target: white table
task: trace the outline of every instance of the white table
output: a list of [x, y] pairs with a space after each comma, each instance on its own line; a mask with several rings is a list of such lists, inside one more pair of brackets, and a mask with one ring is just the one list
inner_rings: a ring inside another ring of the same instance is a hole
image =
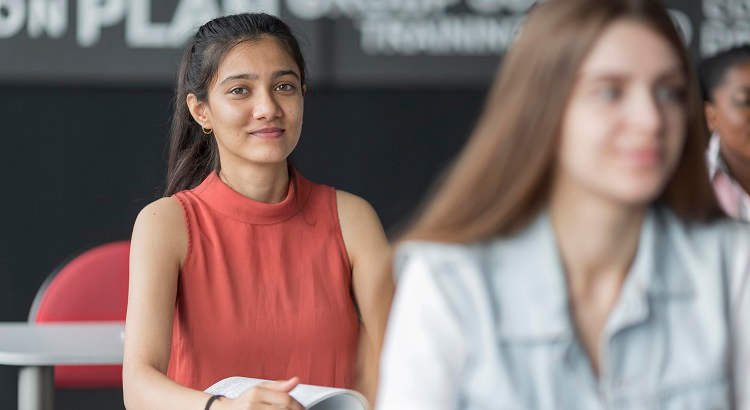
[[98, 365], [121, 364], [123, 356], [123, 342], [124, 322], [100, 322], [37, 324], [22, 322], [0, 323], [0, 365], [20, 366], [18, 385], [18, 410], [52, 410], [54, 405], [54, 382], [53, 365]]

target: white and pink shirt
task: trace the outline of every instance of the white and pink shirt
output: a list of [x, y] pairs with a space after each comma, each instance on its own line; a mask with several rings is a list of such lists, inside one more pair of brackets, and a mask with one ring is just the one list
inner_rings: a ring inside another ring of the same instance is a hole
[[728, 168], [721, 155], [720, 148], [720, 142], [718, 134], [714, 133], [711, 137], [707, 151], [706, 156], [710, 180], [719, 203], [721, 207], [727, 215], [735, 219], [750, 223], [750, 196], [732, 176]]

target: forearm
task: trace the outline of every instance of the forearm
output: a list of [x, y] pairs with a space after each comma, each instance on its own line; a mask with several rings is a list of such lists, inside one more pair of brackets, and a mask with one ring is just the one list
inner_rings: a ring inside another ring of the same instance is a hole
[[359, 344], [357, 378], [355, 383], [355, 389], [364, 395], [372, 405], [377, 393], [379, 354], [380, 349], [376, 349], [363, 333]]
[[380, 360], [387, 323], [388, 314], [389, 314], [394, 291], [394, 286], [389, 274], [388, 280], [381, 284], [377, 292], [378, 296], [371, 304], [373, 305], [372, 311], [367, 313], [369, 328], [363, 330], [359, 361], [360, 365], [360, 377], [358, 385], [361, 386], [362, 391], [370, 402], [374, 404], [374, 400], [377, 395], [380, 365]]
[[151, 366], [145, 365], [133, 365], [124, 367], [123, 376], [123, 393], [125, 407], [129, 410], [135, 410], [146, 409], [151, 410], [192, 409], [201, 410], [211, 395], [210, 394], [182, 386], [170, 379], [163, 373]]

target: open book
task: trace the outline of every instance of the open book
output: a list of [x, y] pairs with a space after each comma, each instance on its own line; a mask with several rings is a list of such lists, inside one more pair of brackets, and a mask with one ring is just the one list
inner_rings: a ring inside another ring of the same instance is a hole
[[[366, 399], [359, 393], [353, 390], [302, 384], [298, 384], [289, 394], [308, 410], [368, 410], [369, 406]], [[217, 382], [204, 391], [211, 394], [220, 394], [230, 398], [235, 398], [248, 389], [260, 383], [266, 382], [268, 380], [242, 377], [230, 377]]]

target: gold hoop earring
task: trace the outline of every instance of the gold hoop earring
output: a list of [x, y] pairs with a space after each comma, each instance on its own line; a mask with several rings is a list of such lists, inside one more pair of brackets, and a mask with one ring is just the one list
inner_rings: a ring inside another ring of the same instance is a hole
[[212, 133], [212, 129], [207, 129], [202, 126], [201, 127], [202, 133], [206, 135], [210, 135]]

